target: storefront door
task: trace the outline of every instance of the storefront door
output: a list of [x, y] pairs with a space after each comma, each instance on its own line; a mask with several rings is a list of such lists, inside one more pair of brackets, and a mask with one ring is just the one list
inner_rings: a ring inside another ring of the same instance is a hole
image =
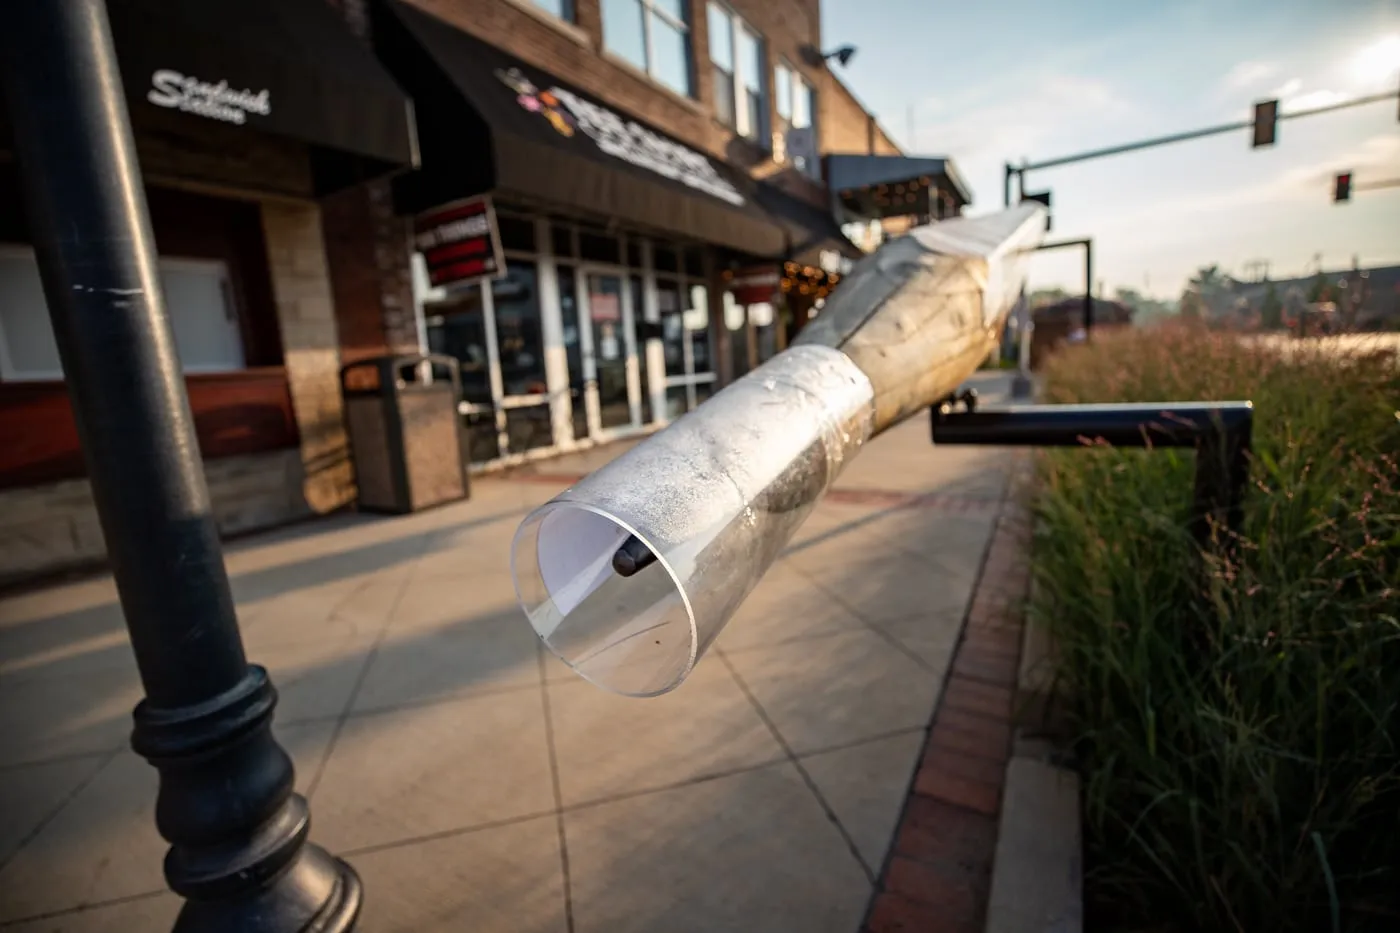
[[604, 438], [640, 427], [642, 422], [640, 377], [632, 295], [627, 277], [619, 270], [584, 267], [581, 271], [583, 301], [579, 307], [583, 373], [589, 432], [594, 438]]

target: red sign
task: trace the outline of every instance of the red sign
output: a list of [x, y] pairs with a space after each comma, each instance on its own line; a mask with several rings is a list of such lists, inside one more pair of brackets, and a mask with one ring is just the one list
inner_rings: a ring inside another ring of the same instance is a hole
[[502, 274], [504, 265], [494, 211], [488, 196], [479, 196], [440, 207], [419, 215], [415, 221], [415, 247], [424, 257], [431, 285], [438, 286], [493, 279]]
[[737, 304], [744, 305], [776, 302], [781, 278], [778, 268], [774, 266], [755, 266], [736, 271], [730, 281], [729, 288]]

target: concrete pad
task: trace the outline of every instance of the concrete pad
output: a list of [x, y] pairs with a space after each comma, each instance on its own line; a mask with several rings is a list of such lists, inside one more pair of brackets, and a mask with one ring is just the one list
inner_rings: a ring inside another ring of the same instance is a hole
[[923, 729], [906, 734], [802, 758], [802, 764], [841, 823], [850, 835], [867, 866], [878, 873], [891, 844], [926, 737]]
[[852, 560], [847, 566], [828, 567], [824, 570], [803, 566], [803, 571], [811, 583], [830, 597], [839, 600], [866, 621], [874, 623], [926, 614], [961, 612], [967, 605], [975, 577], [964, 578], [932, 572], [926, 562], [901, 553]]
[[[154, 813], [158, 779], [156, 770], [127, 749], [114, 755], [79, 793], [0, 871], [0, 922], [163, 890], [162, 860], [168, 847], [156, 830]], [[276, 733], [297, 764], [299, 782], [303, 783], [322, 756], [330, 731], [329, 724], [276, 727]]]
[[863, 628], [862, 621], [846, 608], [813, 586], [806, 576], [780, 560], [768, 572], [738, 610], [720, 635], [717, 644], [728, 651]]
[[63, 914], [6, 927], [7, 933], [131, 933], [135, 931], [155, 931], [172, 929], [183, 903], [182, 899], [171, 892]]
[[132, 711], [143, 693], [133, 662], [88, 669], [70, 667], [71, 661], [45, 666], [42, 673], [0, 680], [0, 748], [4, 748], [4, 765], [42, 761], [63, 756], [113, 751], [123, 746], [130, 736]]
[[563, 933], [567, 928], [558, 825], [554, 815], [537, 819], [363, 853], [349, 859], [367, 886], [360, 928], [385, 933]]
[[106, 762], [103, 756], [92, 756], [16, 767], [0, 771], [0, 799], [6, 802], [0, 809], [0, 865], [4, 864], [33, 832], [84, 783], [90, 779]]
[[453, 608], [445, 621], [437, 624], [409, 624], [397, 621], [380, 643], [354, 703], [355, 713], [506, 688], [533, 687], [539, 683], [538, 640], [521, 611], [509, 607], [484, 614], [474, 613], [467, 609]]
[[552, 811], [554, 806], [541, 694], [536, 690], [477, 696], [399, 710], [355, 716], [346, 721], [312, 798], [317, 840], [335, 852], [380, 845], [489, 822]]
[[681, 687], [660, 697], [647, 699], [623, 697], [606, 692], [580, 678], [549, 685], [559, 777], [564, 806], [664, 786], [706, 775], [714, 775], [745, 767], [783, 760], [784, 752], [722, 663], [716, 657], [703, 661]]
[[870, 894], [869, 881], [793, 766], [779, 765], [688, 786], [564, 813], [576, 933], [780, 933], [850, 933], [858, 927]]
[[[397, 631], [409, 626], [435, 625], [475, 615], [513, 611], [519, 618], [521, 625], [530, 630], [528, 622], [519, 608], [512, 579], [507, 571], [481, 572], [465, 567], [456, 574], [433, 577], [415, 575], [403, 589], [391, 615], [392, 627]], [[462, 558], [463, 565], [470, 563]]]
[[765, 647], [725, 654], [787, 743], [797, 753], [819, 751], [908, 728], [923, 727], [929, 722], [939, 687], [938, 679], [879, 635], [868, 630], [813, 638], [780, 646]]
[[1013, 758], [1008, 766], [986, 924], [986, 933], [1078, 933], [1082, 928], [1082, 854], [1080, 832], [1079, 781], [1075, 773], [1027, 758]]
[[376, 636], [388, 623], [390, 614], [403, 590], [402, 582], [377, 583], [371, 578], [355, 579], [291, 590], [247, 607], [239, 605], [240, 628], [245, 644], [250, 651], [270, 650], [298, 643], [321, 643]]
[[275, 650], [261, 647], [248, 650], [249, 660], [267, 668], [279, 696], [275, 722], [287, 724], [314, 719], [334, 719], [343, 713], [362, 670], [373, 641], [371, 637], [359, 636], [283, 645]]
[[934, 675], [940, 679], [945, 676], [958, 642], [965, 614], [964, 610], [947, 610], [880, 622], [873, 625], [921, 660]]

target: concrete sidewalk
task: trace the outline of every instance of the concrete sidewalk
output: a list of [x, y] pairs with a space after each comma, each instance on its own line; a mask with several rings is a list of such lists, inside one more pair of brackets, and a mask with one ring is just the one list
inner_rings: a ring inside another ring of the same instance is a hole
[[[363, 930], [621, 933], [625, 931], [857, 931], [887, 852], [1003, 495], [1008, 452], [990, 448], [932, 448], [926, 420], [918, 417], [875, 441], [853, 464], [684, 686], [657, 700], [624, 699], [605, 694], [544, 653], [514, 602], [507, 545], [522, 516], [617, 448], [535, 465], [528, 472], [477, 481], [471, 501], [404, 518], [340, 516], [231, 545], [228, 560], [249, 657], [269, 668], [282, 696], [275, 729], [297, 762], [299, 788], [311, 799], [314, 839], [353, 862], [367, 883]], [[161, 878], [162, 843], [152, 821], [157, 776], [125, 744], [140, 689], [111, 579], [102, 577], [0, 600], [0, 928], [27, 932], [168, 930], [179, 904]], [[1004, 375], [977, 379], [992, 400], [1006, 388]]]

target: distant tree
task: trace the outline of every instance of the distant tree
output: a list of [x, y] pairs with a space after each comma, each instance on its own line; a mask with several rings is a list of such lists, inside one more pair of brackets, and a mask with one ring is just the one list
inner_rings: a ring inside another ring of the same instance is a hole
[[1164, 317], [1171, 316], [1177, 311], [1170, 302], [1152, 298], [1143, 294], [1134, 288], [1125, 286], [1115, 289], [1115, 300], [1133, 310], [1133, 322], [1140, 325]]
[[1283, 303], [1278, 294], [1273, 282], [1269, 282], [1265, 292], [1260, 310], [1260, 323], [1262, 328], [1266, 330], [1277, 330], [1283, 327]]
[[1307, 295], [1307, 301], [1310, 303], [1316, 303], [1331, 300], [1330, 296], [1331, 290], [1323, 273], [1319, 270], [1312, 280]]

